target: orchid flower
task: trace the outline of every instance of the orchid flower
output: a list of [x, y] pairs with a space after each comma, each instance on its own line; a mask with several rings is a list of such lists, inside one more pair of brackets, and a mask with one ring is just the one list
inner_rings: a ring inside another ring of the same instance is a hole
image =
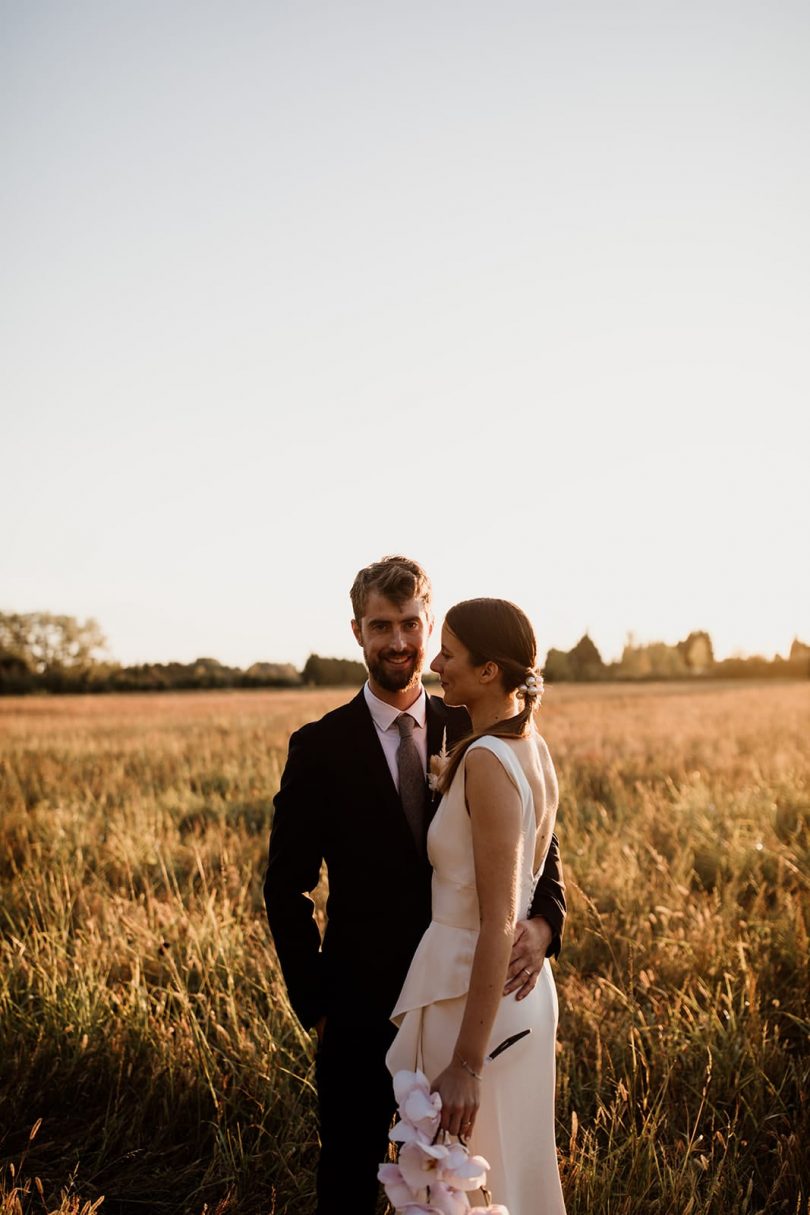
[[485, 1184], [487, 1171], [490, 1167], [489, 1162], [481, 1156], [470, 1156], [466, 1148], [457, 1143], [449, 1147], [447, 1155], [442, 1161], [438, 1170], [438, 1176], [442, 1182], [454, 1189], [465, 1191], [478, 1189]]
[[392, 1206], [399, 1210], [418, 1200], [418, 1195], [414, 1194], [411, 1188], [405, 1181], [398, 1164], [386, 1163], [380, 1166], [377, 1176], [379, 1180], [383, 1185], [387, 1197]]
[[404, 1120], [398, 1120], [389, 1132], [389, 1138], [392, 1142], [405, 1144], [414, 1142], [421, 1143], [431, 1143], [434, 1137], [432, 1133], [425, 1133]]
[[471, 1209], [467, 1194], [439, 1181], [431, 1184], [429, 1193], [431, 1205], [443, 1215], [464, 1215]]
[[430, 1084], [425, 1074], [421, 1071], [400, 1070], [393, 1076], [393, 1086], [395, 1098], [399, 1107], [410, 1093], [416, 1089], [422, 1090], [426, 1095], [430, 1095]]
[[421, 1072], [399, 1071], [394, 1078], [394, 1091], [402, 1121], [420, 1132], [429, 1139], [432, 1139], [439, 1125], [441, 1105], [441, 1099], [438, 1093], [431, 1094], [427, 1077]]
[[449, 1149], [445, 1145], [413, 1142], [404, 1145], [399, 1152], [399, 1166], [405, 1182], [413, 1189], [422, 1189], [433, 1184], [439, 1177], [440, 1164], [448, 1154]]

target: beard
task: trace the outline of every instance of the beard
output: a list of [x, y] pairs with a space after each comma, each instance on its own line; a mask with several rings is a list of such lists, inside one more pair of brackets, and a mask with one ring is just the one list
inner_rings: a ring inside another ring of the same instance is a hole
[[410, 662], [399, 667], [392, 667], [386, 664], [384, 654], [378, 655], [374, 660], [366, 656], [366, 663], [370, 675], [380, 687], [390, 692], [398, 692], [408, 690], [417, 686], [421, 679], [421, 664], [418, 652], [412, 652], [409, 656]]

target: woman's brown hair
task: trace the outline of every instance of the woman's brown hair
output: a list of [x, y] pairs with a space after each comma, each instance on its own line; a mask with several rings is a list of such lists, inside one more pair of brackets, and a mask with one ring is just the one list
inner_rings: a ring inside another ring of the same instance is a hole
[[[498, 665], [502, 686], [507, 694], [523, 686], [528, 675], [534, 671], [537, 659], [536, 638], [531, 624], [524, 612], [514, 604], [506, 600], [491, 598], [477, 598], [460, 602], [449, 609], [445, 618], [445, 624], [469, 652], [470, 662], [475, 666], [482, 666], [489, 661]], [[472, 742], [485, 735], [500, 737], [523, 737], [529, 733], [532, 718], [538, 703], [535, 696], [525, 694], [524, 708], [515, 716], [492, 724], [461, 739], [452, 749], [447, 767], [440, 780], [440, 787], [443, 792], [448, 789], [466, 751]]]

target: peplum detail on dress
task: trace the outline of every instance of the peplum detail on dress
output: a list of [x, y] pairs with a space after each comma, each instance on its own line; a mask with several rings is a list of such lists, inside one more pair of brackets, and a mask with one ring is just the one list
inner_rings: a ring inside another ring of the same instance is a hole
[[391, 1018], [396, 1025], [400, 1026], [407, 1013], [437, 1001], [453, 999], [468, 992], [474, 955], [478, 937], [478, 930], [459, 927], [432, 921], [422, 938]]

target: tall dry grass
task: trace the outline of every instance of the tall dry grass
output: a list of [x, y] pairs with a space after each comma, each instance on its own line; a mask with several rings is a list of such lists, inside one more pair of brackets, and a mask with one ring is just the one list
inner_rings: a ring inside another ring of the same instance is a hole
[[[260, 889], [272, 805], [291, 729], [344, 699], [346, 694], [296, 691], [0, 701], [0, 1213], [189, 1212], [296, 1215], [310, 1208], [316, 1139], [309, 1041], [290, 1015], [266, 931]], [[542, 722], [561, 776], [560, 834], [569, 883], [570, 921], [559, 966], [558, 1140], [569, 1215], [808, 1214], [810, 986], [808, 963], [810, 816], [810, 688], [795, 685], [549, 688]]]

